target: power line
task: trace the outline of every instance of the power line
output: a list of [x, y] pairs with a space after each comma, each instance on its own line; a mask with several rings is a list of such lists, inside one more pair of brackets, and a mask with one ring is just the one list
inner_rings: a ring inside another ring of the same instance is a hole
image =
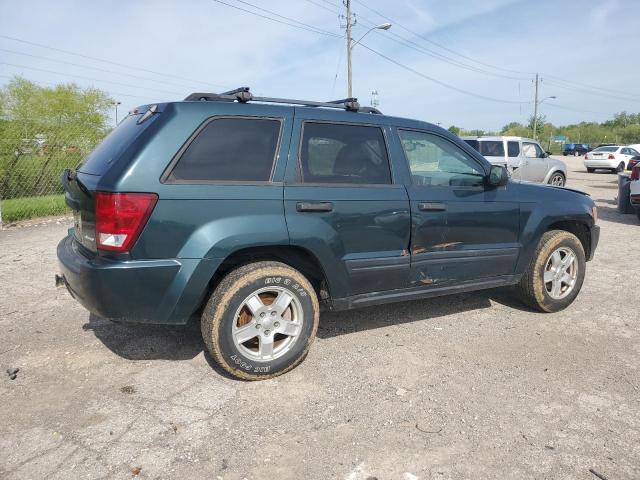
[[148, 88], [143, 87], [124, 83], [84, 76], [60, 72], [34, 67], [24, 66], [26, 65], [20, 65], [4, 62], [0, 62], [0, 65], [5, 65], [10, 66], [16, 68], [22, 68], [65, 76], [79, 78], [87, 80], [100, 82], [109, 83], [116, 85], [124, 86], [136, 89], [147, 90], [153, 90], [164, 93], [174, 95], [183, 95], [180, 93], [170, 91]]
[[44, 56], [35, 55], [23, 52], [20, 52], [8, 49], [0, 48], [1, 51], [17, 55], [25, 56], [52, 62], [88, 69], [109, 73], [111, 74], [125, 76], [133, 78], [172, 86], [185, 87], [185, 84], [180, 84], [158, 80], [146, 77], [142, 77], [135, 75], [122, 72], [117, 72], [110, 70], [66, 61]]
[[156, 75], [194, 82], [199, 84], [228, 88], [227, 86], [216, 84], [206, 81], [200, 80], [196, 80], [176, 75], [159, 72], [143, 68], [112, 61], [75, 52], [54, 47], [5, 35], [0, 34], [0, 38], [2, 38], [21, 43], [51, 50], [66, 54], [101, 62], [121, 67], [123, 68], [137, 70]]
[[[282, 24], [295, 28], [311, 32], [318, 34], [340, 38], [340, 35], [318, 29], [314, 27], [308, 28], [302, 25], [296, 25], [296, 24], [263, 15], [259, 13], [234, 5], [225, 2], [221, 0], [211, 0], [213, 1], [227, 6], [250, 14], [256, 16], [276, 22]], [[272, 15], [282, 17], [282, 16], [273, 12], [260, 8], [260, 10], [268, 12]]]
[[532, 102], [526, 102], [500, 99], [486, 96], [465, 90], [454, 86], [426, 75], [413, 68], [399, 62], [373, 49], [362, 43], [359, 43], [362, 47], [396, 65], [421, 77], [451, 90], [481, 99], [500, 103], [513, 104], [527, 104]]
[[[136, 95], [118, 92], [108, 91], [107, 93], [114, 96], [123, 97], [121, 96], [127, 97], [143, 99], [155, 99], [154, 97], [150, 97], [142, 95]], [[59, 83], [40, 81], [28, 80], [29, 82], [40, 85], [47, 85], [56, 87], [62, 85]], [[13, 79], [17, 78], [15, 76], [5, 75], [0, 75], [1, 78]]]
[[610, 98], [626, 101], [640, 102], [640, 98], [625, 97], [587, 90], [582, 88], [567, 86], [555, 81], [551, 80], [552, 81], [546, 80], [548, 84], [558, 88], [589, 95]]
[[492, 69], [512, 73], [524, 75], [535, 75], [535, 72], [527, 72], [509, 69], [485, 63], [455, 51], [416, 32], [399, 23], [395, 20], [370, 7], [360, 0], [353, 0], [356, 2], [364, 7], [364, 8], [389, 21], [411, 34], [427, 42], [451, 53], [465, 59]]

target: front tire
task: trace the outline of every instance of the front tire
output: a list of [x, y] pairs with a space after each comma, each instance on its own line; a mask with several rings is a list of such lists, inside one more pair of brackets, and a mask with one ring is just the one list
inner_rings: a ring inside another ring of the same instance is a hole
[[585, 252], [581, 243], [576, 236], [566, 231], [558, 230], [547, 231], [542, 237], [529, 266], [518, 286], [518, 291], [523, 302], [534, 309], [544, 312], [556, 312], [562, 310], [571, 304], [577, 296], [583, 284], [586, 266]]
[[315, 337], [319, 321], [319, 306], [317, 296], [311, 284], [300, 272], [280, 262], [265, 261], [248, 264], [234, 270], [225, 276], [209, 299], [201, 317], [201, 327], [204, 342], [213, 359], [226, 371], [236, 378], [247, 380], [258, 380], [270, 378], [286, 373], [304, 360]]
[[551, 185], [563, 187], [565, 185], [566, 181], [564, 174], [560, 172], [554, 172], [550, 178], [548, 182]]

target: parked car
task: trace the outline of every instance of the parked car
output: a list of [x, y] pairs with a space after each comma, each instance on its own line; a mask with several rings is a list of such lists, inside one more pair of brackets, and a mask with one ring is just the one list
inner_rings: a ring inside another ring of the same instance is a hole
[[292, 369], [304, 359], [317, 331], [321, 303], [326, 309], [341, 310], [516, 284], [522, 299], [535, 310], [554, 313], [570, 305], [581, 290], [587, 261], [592, 260], [599, 238], [596, 206], [587, 194], [574, 190], [510, 181], [505, 167], [492, 164], [456, 136], [433, 124], [383, 115], [350, 99], [331, 103], [255, 97], [245, 88], [221, 94], [195, 93], [180, 101], [140, 107], [123, 120], [75, 171], [66, 170], [62, 177], [65, 197], [75, 216], [74, 226], [56, 249], [62, 274], [55, 281], [96, 316], [123, 321], [180, 324], [199, 316], [204, 342], [215, 361], [235, 377], [252, 380], [268, 378]]
[[630, 202], [635, 210], [639, 220], [640, 220], [640, 163], [635, 165], [632, 169], [630, 179]]
[[583, 155], [590, 151], [589, 144], [569, 143], [565, 143], [563, 147], [563, 155], [566, 156], [568, 155], [577, 156]]
[[498, 136], [483, 136], [481, 137], [463, 137], [464, 141], [480, 153], [493, 164], [506, 166], [514, 179], [540, 183], [546, 183], [558, 186], [565, 186], [568, 171], [564, 162], [551, 158], [548, 153], [544, 151], [537, 141], [522, 137]]
[[599, 147], [586, 154], [584, 158], [584, 165], [589, 173], [593, 173], [597, 169], [605, 169], [610, 170], [615, 173], [622, 172], [626, 167], [627, 163], [632, 157], [640, 155], [640, 152], [630, 147], [615, 145], [613, 146], [605, 146]]

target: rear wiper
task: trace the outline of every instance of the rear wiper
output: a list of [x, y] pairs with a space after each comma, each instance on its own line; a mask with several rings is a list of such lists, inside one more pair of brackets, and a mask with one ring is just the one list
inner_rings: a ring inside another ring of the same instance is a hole
[[78, 187], [87, 197], [91, 198], [91, 194], [87, 187], [81, 182], [77, 176], [77, 172], [76, 170], [66, 169], [65, 172], [66, 177], [68, 181], [74, 181], [77, 183]]

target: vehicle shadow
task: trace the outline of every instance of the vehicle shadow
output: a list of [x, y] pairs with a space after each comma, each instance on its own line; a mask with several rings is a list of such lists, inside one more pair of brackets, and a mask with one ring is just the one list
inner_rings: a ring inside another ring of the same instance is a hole
[[[320, 323], [317, 334], [319, 338], [326, 339], [358, 332], [419, 321], [426, 321], [450, 315], [490, 308], [493, 301], [519, 310], [531, 311], [514, 297], [506, 287], [478, 292], [451, 295], [429, 299], [409, 301], [339, 312], [325, 311], [321, 313]], [[111, 351], [117, 355], [128, 360], [186, 360], [193, 359], [206, 349], [201, 336], [199, 320], [195, 318], [184, 326], [172, 326], [126, 323], [116, 323], [91, 314], [83, 329], [92, 331], [96, 337]], [[223, 370], [206, 353], [205, 357], [210, 366], [220, 374], [228, 377], [227, 373]]]
[[[606, 206], [598, 205], [598, 216], [600, 220], [613, 222], [620, 223], [628, 225], [638, 225], [638, 219], [636, 213], [623, 214], [618, 211], [616, 202], [609, 202], [609, 204], [614, 206]], [[595, 200], [599, 202], [604, 200]]]
[[532, 311], [514, 297], [510, 288], [498, 288], [479, 292], [465, 293], [427, 299], [402, 302], [339, 312], [322, 312], [317, 334], [319, 338], [327, 338], [369, 330], [419, 321], [427, 321], [445, 316], [475, 311], [492, 307], [492, 301], [518, 310]]

